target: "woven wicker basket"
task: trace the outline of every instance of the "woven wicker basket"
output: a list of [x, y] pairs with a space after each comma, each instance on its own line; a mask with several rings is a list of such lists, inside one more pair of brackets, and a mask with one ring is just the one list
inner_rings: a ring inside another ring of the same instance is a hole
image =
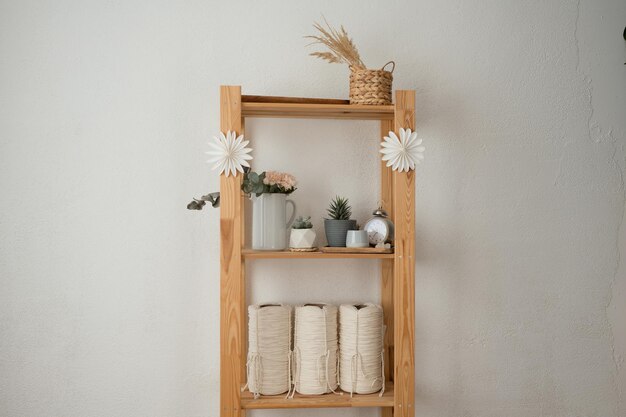
[[[374, 70], [363, 68], [350, 67], [350, 104], [379, 105], [387, 105], [392, 103], [392, 90], [393, 72], [395, 68], [395, 62], [390, 61], [379, 70]], [[390, 64], [392, 64], [391, 72], [384, 69]]]

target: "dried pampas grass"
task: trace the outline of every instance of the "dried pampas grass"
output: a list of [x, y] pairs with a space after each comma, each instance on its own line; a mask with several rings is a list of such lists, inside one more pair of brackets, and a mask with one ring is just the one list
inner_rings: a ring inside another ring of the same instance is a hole
[[344, 63], [356, 68], [367, 68], [360, 57], [357, 47], [347, 33], [343, 26], [338, 30], [331, 27], [324, 18], [325, 27], [316, 22], [313, 26], [319, 33], [319, 35], [311, 35], [305, 37], [313, 40], [312, 44], [322, 44], [328, 48], [330, 52], [314, 52], [309, 55], [320, 58], [330, 63]]

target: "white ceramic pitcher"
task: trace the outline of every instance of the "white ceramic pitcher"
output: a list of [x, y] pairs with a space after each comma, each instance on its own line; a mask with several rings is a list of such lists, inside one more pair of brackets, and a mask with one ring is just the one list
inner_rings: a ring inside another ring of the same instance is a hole
[[[288, 241], [288, 230], [295, 217], [296, 211], [295, 203], [291, 200], [286, 200], [286, 194], [278, 193], [265, 193], [258, 197], [252, 195], [252, 210], [253, 214], [252, 223], [252, 248], [255, 250], [286, 250]], [[292, 205], [292, 213], [288, 221], [286, 215], [286, 207], [288, 203]]]

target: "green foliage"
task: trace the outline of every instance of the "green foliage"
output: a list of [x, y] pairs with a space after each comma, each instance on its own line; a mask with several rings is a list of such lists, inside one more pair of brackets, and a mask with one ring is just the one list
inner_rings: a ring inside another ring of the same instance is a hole
[[280, 193], [289, 195], [297, 188], [291, 188], [287, 189], [277, 184], [269, 184], [271, 185], [266, 185], [266, 191], [263, 192], [272, 193]]
[[298, 216], [293, 223], [292, 228], [295, 229], [310, 229], [313, 227], [311, 221], [310, 222], [311, 217], [310, 216], [306, 217]]
[[329, 207], [327, 211], [331, 219], [340, 220], [349, 220], [352, 214], [351, 210], [351, 206], [349, 206], [349, 202], [347, 198], [336, 196], [331, 202]]
[[[294, 187], [286, 188], [279, 184], [271, 184], [272, 179], [270, 177], [267, 185], [265, 182], [266, 176], [266, 172], [258, 173], [251, 171], [245, 173], [241, 188], [244, 193], [249, 194], [254, 194], [258, 197], [265, 193], [280, 193], [289, 195], [297, 189]], [[271, 171], [270, 175], [275, 173]]]
[[187, 205], [187, 209], [192, 210], [202, 210], [208, 200], [214, 208], [218, 208], [220, 203], [220, 192], [214, 192], [203, 196], [199, 199], [194, 199]]
[[244, 174], [244, 177], [241, 188], [244, 193], [249, 194], [256, 194], [257, 197], [265, 192], [269, 192], [269, 186], [265, 185], [263, 181], [265, 177], [265, 172], [258, 174], [255, 172], [251, 171]]

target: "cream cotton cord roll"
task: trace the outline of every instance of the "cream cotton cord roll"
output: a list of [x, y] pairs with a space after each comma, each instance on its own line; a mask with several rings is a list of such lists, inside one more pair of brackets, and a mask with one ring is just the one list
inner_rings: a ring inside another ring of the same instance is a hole
[[294, 392], [310, 395], [323, 394], [336, 391], [338, 384], [337, 365], [338, 355], [337, 326], [337, 306], [323, 304], [307, 304], [295, 307], [295, 323], [293, 360], [295, 369], [294, 374]]
[[384, 392], [384, 346], [383, 342], [384, 334], [383, 314], [382, 307], [370, 303], [359, 305], [341, 305], [339, 313], [339, 330], [340, 350], [339, 369], [341, 389], [346, 392], [361, 394], [369, 394], [380, 390], [381, 397]]
[[252, 305], [248, 307], [248, 353], [246, 366], [247, 370], [247, 386], [257, 399], [259, 395], [276, 395], [289, 392], [291, 387], [291, 349], [292, 327], [292, 307], [280, 304], [269, 304], [267, 305]]

